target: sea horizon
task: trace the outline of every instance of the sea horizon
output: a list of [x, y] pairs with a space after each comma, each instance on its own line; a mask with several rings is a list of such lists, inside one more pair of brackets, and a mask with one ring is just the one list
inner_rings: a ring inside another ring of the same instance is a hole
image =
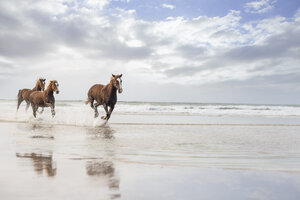
[[[297, 107], [300, 106], [300, 102], [299, 104], [291, 103], [256, 103], [250, 102], [246, 103], [240, 102], [208, 102], [184, 101], [152, 101], [132, 100], [118, 100], [118, 103], [144, 103], [171, 104], [169, 103], [176, 104], [194, 104], [213, 105], [254, 105], [261, 106], [265, 105], [274, 106], [293, 106]], [[57, 102], [84, 102], [87, 100], [85, 99], [56, 99]], [[17, 101], [17, 98], [13, 99], [8, 98], [8, 99], [1, 98], [0, 101]]]

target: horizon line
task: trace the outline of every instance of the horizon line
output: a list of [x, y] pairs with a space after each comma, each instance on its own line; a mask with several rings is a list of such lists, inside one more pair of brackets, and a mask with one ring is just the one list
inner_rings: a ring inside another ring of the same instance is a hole
[[[299, 104], [287, 103], [249, 103], [231, 102], [200, 102], [182, 101], [150, 101], [132, 100], [122, 100], [117, 102], [121, 102], [140, 103], [169, 103], [182, 104], [186, 103], [187, 104], [221, 104], [240, 105], [273, 105], [280, 106], [278, 105], [293, 106], [300, 106], [300, 102]], [[56, 101], [85, 101], [85, 99], [56, 99]], [[0, 98], [0, 100], [16, 101], [18, 99], [4, 99]]]

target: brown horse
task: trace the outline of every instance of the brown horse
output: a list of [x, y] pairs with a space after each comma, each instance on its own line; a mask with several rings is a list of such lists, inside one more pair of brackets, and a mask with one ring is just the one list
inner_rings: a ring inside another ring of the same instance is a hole
[[52, 117], [54, 117], [55, 113], [55, 109], [54, 111], [55, 105], [55, 99], [53, 93], [54, 92], [56, 92], [57, 95], [59, 92], [58, 87], [59, 85], [57, 81], [56, 80], [52, 80], [51, 82], [50, 80], [44, 92], [39, 91], [35, 91], [31, 93], [29, 99], [33, 110], [33, 114], [35, 118], [36, 116], [36, 111], [37, 111], [39, 107], [50, 107], [51, 109]]
[[32, 89], [20, 89], [18, 93], [18, 99], [17, 110], [18, 110], [21, 103], [25, 100], [27, 104], [26, 107], [26, 109], [27, 111], [30, 104], [29, 97], [32, 92], [37, 91], [43, 91], [45, 87], [45, 80], [47, 79], [39, 78], [36, 83], [35, 87]]
[[[94, 109], [95, 113], [94, 116], [95, 118], [99, 116], [99, 114], [97, 108], [99, 105], [103, 105], [104, 109], [105, 109], [106, 115], [101, 117], [103, 120], [109, 120], [110, 117], [115, 105], [117, 101], [117, 89], [119, 93], [122, 93], [122, 79], [121, 81], [122, 74], [120, 75], [114, 75], [112, 74], [110, 81], [107, 85], [96, 84], [91, 87], [88, 92], [88, 98], [86, 102], [85, 101], [86, 104], [90, 103], [91, 108]], [[94, 101], [95, 99], [96, 103], [94, 105]], [[108, 107], [110, 107], [109, 109], [108, 111]]]

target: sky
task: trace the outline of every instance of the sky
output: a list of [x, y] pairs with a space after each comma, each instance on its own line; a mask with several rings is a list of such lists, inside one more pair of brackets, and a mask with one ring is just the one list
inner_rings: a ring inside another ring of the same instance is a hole
[[15, 99], [20, 88], [33, 88], [36, 80], [40, 77], [59, 82], [60, 94], [56, 95], [57, 100], [86, 100], [88, 89], [94, 84], [108, 84], [111, 74], [123, 74], [123, 93], [118, 95], [118, 101], [151, 101], [219, 103], [290, 104], [300, 104], [300, 0], [294, 0], [142, 0], [15, 0], [0, 0], [0, 99]]

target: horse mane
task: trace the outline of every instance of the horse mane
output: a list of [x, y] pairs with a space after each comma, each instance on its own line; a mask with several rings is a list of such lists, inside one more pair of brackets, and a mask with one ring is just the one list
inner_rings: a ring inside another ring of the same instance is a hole
[[36, 80], [36, 83], [33, 89], [37, 89], [39, 87], [39, 83], [41, 79], [43, 79], [41, 76], [40, 78]]
[[112, 90], [114, 87], [112, 83], [112, 82], [114, 78], [115, 77], [111, 77], [109, 82], [105, 85], [104, 85], [103, 89], [109, 88], [111, 85], [112, 89], [111, 87]]
[[36, 80], [35, 87], [37, 87], [39, 83], [40, 78]]
[[114, 78], [115, 77], [111, 77], [109, 83], [107, 85], [111, 84]]
[[55, 80], [50, 80], [47, 84], [45, 88], [46, 88], [45, 91], [49, 89], [50, 85], [54, 82], [58, 82]]

